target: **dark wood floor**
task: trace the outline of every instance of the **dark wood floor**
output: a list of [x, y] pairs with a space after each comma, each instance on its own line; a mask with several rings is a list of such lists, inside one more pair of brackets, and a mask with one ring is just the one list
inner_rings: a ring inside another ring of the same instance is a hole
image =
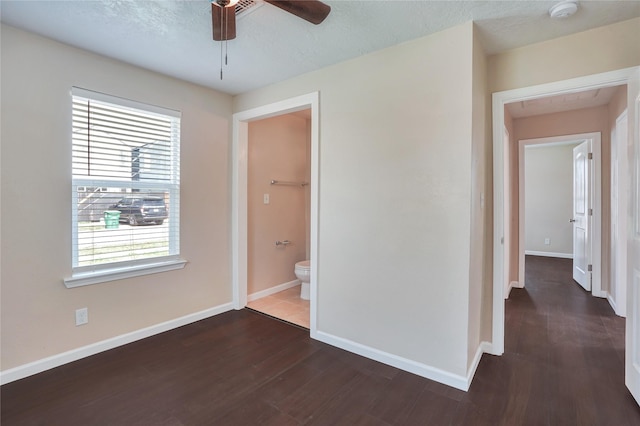
[[514, 289], [506, 307], [506, 353], [501, 357], [484, 355], [468, 394], [309, 339], [307, 330], [247, 310], [230, 312], [5, 385], [1, 389], [1, 425], [21, 425], [301, 425], [640, 425], [640, 409], [623, 385], [624, 321], [614, 315], [606, 300], [592, 298], [572, 281], [570, 260], [527, 257], [527, 289]]

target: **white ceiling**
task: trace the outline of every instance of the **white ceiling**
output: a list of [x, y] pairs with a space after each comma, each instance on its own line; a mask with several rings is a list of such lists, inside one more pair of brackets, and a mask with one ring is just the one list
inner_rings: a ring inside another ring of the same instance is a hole
[[565, 20], [553, 20], [548, 17], [548, 10], [557, 1], [395, 1], [324, 1], [333, 9], [324, 23], [315, 26], [266, 3], [237, 19], [237, 39], [228, 42], [229, 65], [224, 67], [224, 79], [220, 80], [220, 43], [212, 41], [210, 5], [208, 0], [136, 1], [122, 0], [64, 1], [25, 1], [1, 0], [0, 8], [2, 22], [75, 46], [142, 67], [232, 94], [238, 94], [412, 39], [436, 32], [472, 20], [478, 24], [487, 53], [493, 53], [640, 16], [640, 0], [610, 1], [580, 1], [577, 14]]

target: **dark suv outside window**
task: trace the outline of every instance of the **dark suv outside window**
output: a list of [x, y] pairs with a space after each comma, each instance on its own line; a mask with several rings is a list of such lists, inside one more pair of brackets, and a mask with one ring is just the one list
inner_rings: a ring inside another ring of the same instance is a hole
[[143, 224], [154, 224], [161, 225], [168, 216], [167, 208], [164, 199], [160, 197], [148, 196], [142, 197], [127, 197], [123, 198], [117, 203], [109, 208], [112, 210], [116, 210], [120, 211], [120, 222], [128, 223], [133, 226]]

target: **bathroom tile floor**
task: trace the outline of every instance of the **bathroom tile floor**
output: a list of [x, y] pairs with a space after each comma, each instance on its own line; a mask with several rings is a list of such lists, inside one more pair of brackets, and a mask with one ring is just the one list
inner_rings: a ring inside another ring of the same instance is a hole
[[247, 303], [247, 307], [257, 311], [298, 325], [309, 329], [309, 301], [300, 298], [300, 285], [288, 289]]
[[252, 309], [306, 328], [310, 328], [310, 302], [300, 298], [300, 285], [282, 291], [247, 303], [248, 308]]

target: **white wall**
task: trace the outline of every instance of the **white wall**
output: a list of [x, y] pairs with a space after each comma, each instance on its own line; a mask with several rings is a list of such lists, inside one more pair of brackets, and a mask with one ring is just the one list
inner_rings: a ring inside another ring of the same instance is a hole
[[[532, 254], [566, 257], [571, 257], [573, 252], [572, 225], [568, 220], [572, 218], [573, 182], [573, 148], [578, 144], [567, 144], [563, 145], [528, 145], [525, 149], [525, 252], [536, 252]], [[549, 238], [550, 245], [545, 244], [545, 238]]]
[[[229, 122], [232, 102], [230, 96], [111, 60], [3, 25], [1, 29], [1, 152], [1, 293], [2, 371], [54, 355], [223, 305], [231, 302], [230, 267]], [[76, 86], [182, 111], [181, 142], [181, 251], [188, 264], [182, 270], [70, 289], [65, 288], [62, 279], [71, 275], [71, 86]], [[89, 324], [75, 327], [74, 310], [88, 307]]]

